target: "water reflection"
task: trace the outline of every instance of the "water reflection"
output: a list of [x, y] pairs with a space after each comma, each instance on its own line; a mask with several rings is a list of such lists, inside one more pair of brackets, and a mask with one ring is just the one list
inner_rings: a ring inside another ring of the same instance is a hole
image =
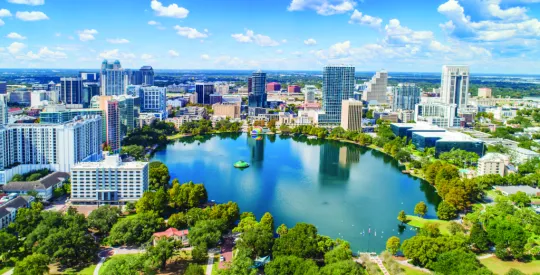
[[252, 165], [256, 164], [257, 163], [261, 163], [264, 159], [265, 144], [265, 140], [266, 140], [264, 136], [251, 136], [247, 138], [247, 144], [250, 149], [251, 153], [251, 159]]

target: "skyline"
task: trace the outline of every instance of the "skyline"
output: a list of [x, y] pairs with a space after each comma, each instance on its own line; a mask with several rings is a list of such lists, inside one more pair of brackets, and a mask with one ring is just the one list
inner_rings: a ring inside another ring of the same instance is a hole
[[443, 64], [469, 64], [472, 72], [502, 74], [534, 74], [540, 67], [534, 60], [540, 57], [537, 48], [540, 36], [540, 0], [443, 0], [429, 1], [413, 0], [406, 3], [398, 1], [352, 0], [282, 0], [266, 1], [255, 4], [248, 0], [219, 1], [215, 0], [120, 0], [112, 2], [103, 0], [90, 2], [58, 0], [0, 0], [0, 68], [97, 69], [103, 59], [119, 59], [125, 68], [136, 68], [147, 64], [157, 69], [200, 70], [280, 70], [319, 71], [326, 64], [352, 64], [360, 73], [385, 69], [391, 72], [438, 72]]

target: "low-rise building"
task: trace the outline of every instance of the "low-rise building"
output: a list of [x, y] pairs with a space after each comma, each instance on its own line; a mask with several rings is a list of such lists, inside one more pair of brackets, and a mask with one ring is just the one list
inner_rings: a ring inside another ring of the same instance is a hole
[[170, 228], [162, 232], [157, 232], [153, 234], [153, 245], [156, 245], [157, 241], [162, 238], [173, 239], [173, 240], [182, 242], [183, 247], [184, 246], [189, 246], [189, 240], [188, 238], [189, 232], [187, 229], [183, 230], [178, 230], [175, 228]]
[[110, 155], [100, 162], [86, 162], [80, 163], [72, 167], [71, 172], [72, 179], [71, 194], [71, 202], [75, 204], [124, 204], [128, 202], [134, 202], [141, 198], [144, 192], [148, 190], [149, 182], [149, 166], [148, 162], [122, 162], [121, 158], [117, 155]]
[[65, 172], [55, 172], [35, 181], [19, 182], [10, 182], [3, 186], [4, 193], [10, 194], [25, 195], [29, 193], [27, 192], [33, 191], [37, 192], [38, 196], [42, 199], [47, 201], [53, 199], [53, 191], [57, 188], [62, 187], [65, 182], [69, 179], [69, 174]]
[[496, 190], [500, 191], [503, 195], [507, 196], [515, 194], [518, 192], [523, 192], [529, 196], [540, 196], [540, 189], [531, 187], [532, 186], [525, 185], [522, 185], [518, 186], [494, 186], [493, 188]]
[[498, 174], [502, 176], [506, 176], [506, 168], [510, 161], [510, 157], [506, 155], [498, 153], [489, 153], [484, 156], [478, 160], [478, 176], [488, 175], [493, 174]]
[[216, 104], [212, 105], [212, 108], [214, 112], [213, 116], [227, 117], [232, 118], [240, 118], [241, 108], [242, 107], [238, 104], [223, 104], [219, 103], [221, 104]]
[[473, 138], [465, 134], [457, 132], [414, 132], [412, 135], [412, 142], [416, 147], [417, 149], [422, 151], [426, 148], [435, 147], [436, 156], [438, 156], [442, 153], [449, 152], [454, 149], [460, 149], [469, 152], [473, 152], [477, 154], [481, 157], [484, 155], [484, 142], [478, 139]]
[[517, 164], [521, 164], [528, 161], [529, 160], [540, 157], [540, 154], [534, 151], [518, 147], [508, 147], [510, 155], [513, 157], [513, 163]]
[[34, 200], [34, 197], [28, 196], [23, 196], [11, 195], [0, 199], [0, 230], [6, 228], [9, 224], [15, 220], [16, 216], [18, 210], [22, 208], [28, 208]]

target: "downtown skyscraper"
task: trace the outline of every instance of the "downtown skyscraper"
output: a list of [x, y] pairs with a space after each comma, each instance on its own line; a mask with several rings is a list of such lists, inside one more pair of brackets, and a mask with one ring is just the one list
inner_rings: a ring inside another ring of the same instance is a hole
[[394, 88], [392, 107], [392, 111], [403, 110], [415, 110], [415, 105], [419, 103], [421, 94], [421, 89], [413, 83], [399, 83], [397, 87]]
[[253, 73], [251, 79], [251, 92], [248, 97], [248, 107], [259, 107], [266, 108], [267, 106], [266, 80], [266, 73], [259, 71]]
[[100, 76], [101, 82], [101, 95], [110, 96], [116, 95], [120, 95], [124, 94], [126, 81], [125, 72], [118, 60], [114, 61], [114, 63], [104, 60], [101, 66]]
[[355, 88], [355, 67], [350, 65], [330, 65], [324, 67], [323, 74], [323, 85], [322, 89], [323, 103], [323, 114], [319, 114], [318, 121], [318, 125], [324, 127], [330, 127], [339, 126], [341, 122], [342, 104], [343, 101], [352, 98]]
[[67, 78], [61, 78], [60, 80], [61, 86], [59, 96], [59, 100], [63, 103], [70, 105], [71, 104], [82, 104], [82, 96], [83, 84], [81, 78], [77, 77], [71, 77]]
[[441, 102], [445, 104], [456, 104], [456, 114], [457, 116], [457, 111], [466, 107], [468, 102], [469, 76], [469, 66], [458, 66], [444, 65], [441, 80], [441, 95], [440, 93]]

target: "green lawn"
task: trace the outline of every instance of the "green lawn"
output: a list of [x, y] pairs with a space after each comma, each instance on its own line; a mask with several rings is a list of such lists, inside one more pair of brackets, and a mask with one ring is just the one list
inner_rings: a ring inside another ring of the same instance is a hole
[[425, 273], [416, 269], [406, 266], [402, 265], [401, 266], [405, 272], [406, 275], [425, 275], [428, 273]]
[[3, 267], [0, 267], [0, 275], [8, 271], [14, 267], [12, 266], [7, 266]]
[[411, 215], [407, 215], [408, 222], [406, 223], [409, 225], [418, 228], [423, 228], [424, 225], [429, 222], [434, 222], [439, 223], [439, 229], [441, 233], [441, 234], [450, 235], [450, 233], [447, 227], [449, 221], [440, 220], [436, 219], [426, 219], [416, 216]]
[[504, 274], [512, 268], [518, 269], [526, 274], [531, 274], [535, 272], [540, 272], [540, 259], [537, 259], [530, 262], [525, 263], [516, 261], [503, 261], [495, 257], [485, 258], [479, 261], [484, 265], [490, 270], [496, 274]]

